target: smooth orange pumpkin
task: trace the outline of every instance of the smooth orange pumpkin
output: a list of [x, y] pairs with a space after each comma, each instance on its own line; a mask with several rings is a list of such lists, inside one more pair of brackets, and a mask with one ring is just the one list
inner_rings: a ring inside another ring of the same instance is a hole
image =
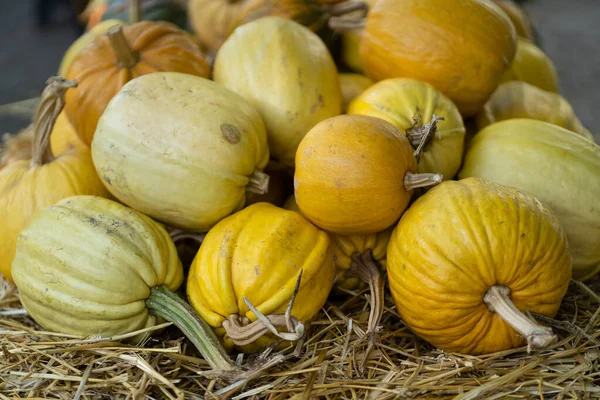
[[321, 121], [308, 132], [300, 144], [296, 153], [294, 183], [296, 201], [303, 215], [320, 227], [331, 232], [348, 235], [361, 235], [379, 232], [394, 224], [407, 207], [415, 188], [439, 183], [442, 179], [442, 174], [417, 174], [417, 163], [410, 141], [390, 123], [380, 118], [360, 115], [342, 115]]
[[131, 25], [118, 25], [111, 28], [106, 36], [97, 37], [92, 43], [81, 50], [73, 60], [67, 72], [67, 78], [77, 80], [79, 87], [67, 93], [65, 110], [70, 121], [85, 144], [90, 145], [99, 119], [109, 102], [128, 81], [142, 75], [159, 71], [180, 72], [207, 78], [211, 74], [204, 55], [191, 35], [169, 23], [144, 21]]
[[377, 0], [365, 20], [352, 24], [339, 19], [331, 19], [330, 26], [348, 29], [363, 27], [361, 32], [360, 55], [366, 75], [375, 81], [395, 77], [406, 77], [428, 82], [450, 98], [464, 115], [473, 115], [477, 113], [500, 82], [505, 69], [509, 67], [515, 54], [517, 34], [514, 27], [504, 12], [492, 2], [485, 0]]
[[517, 48], [516, 54], [510, 68], [505, 71], [502, 82], [515, 81], [523, 81], [538, 87], [546, 91], [557, 93], [559, 92], [559, 79], [554, 65], [549, 57], [537, 46], [525, 39], [519, 38]]

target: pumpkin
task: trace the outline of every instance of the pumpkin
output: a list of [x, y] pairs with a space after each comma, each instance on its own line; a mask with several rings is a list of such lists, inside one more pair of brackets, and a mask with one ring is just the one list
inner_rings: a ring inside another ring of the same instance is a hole
[[365, 76], [361, 74], [351, 73], [340, 73], [339, 77], [342, 93], [343, 100], [343, 104], [342, 111], [346, 112], [351, 101], [354, 99], [372, 85], [373, 85], [373, 81]]
[[466, 153], [464, 165], [459, 173], [459, 177], [479, 177], [519, 189], [535, 197], [549, 206], [556, 214], [568, 238], [573, 261], [573, 278], [578, 279], [588, 279], [600, 271], [600, 209], [597, 205], [600, 198], [600, 147], [591, 141], [555, 125], [531, 119], [512, 119], [493, 124], [480, 131], [473, 139], [470, 147]]
[[379, 232], [394, 224], [407, 207], [415, 188], [428, 186], [441, 182], [442, 176], [438, 174], [418, 174], [414, 151], [408, 139], [391, 124], [381, 118], [359, 115], [342, 115], [325, 120], [318, 124], [309, 131], [298, 147], [294, 179], [295, 197], [302, 214], [319, 227], [330, 232], [347, 235], [364, 235]]
[[581, 123], [575, 114], [570, 104], [559, 94], [548, 92], [522, 81], [512, 81], [501, 84], [490, 98], [477, 118], [477, 125], [480, 130], [495, 122], [515, 118], [530, 118], [551, 123], [574, 132], [593, 141], [593, 136]]
[[[184, 3], [176, 0], [139, 0], [140, 4], [140, 9], [139, 9], [141, 20], [152, 21], [166, 21], [177, 25], [183, 29], [187, 29], [187, 15]], [[114, 19], [122, 21], [131, 21], [131, 0], [107, 0], [107, 6], [102, 15], [101, 20], [107, 20]]]
[[97, 175], [88, 150], [81, 148], [61, 154], [55, 158], [50, 147], [50, 135], [58, 115], [63, 109], [65, 91], [75, 86], [76, 82], [56, 77], [49, 79], [34, 118], [33, 136], [31, 142], [30, 158], [12, 162], [0, 170], [0, 229], [0, 272], [6, 278], [12, 281], [11, 268], [15, 252], [17, 236], [29, 223], [34, 213], [38, 210], [52, 205], [63, 198], [79, 194], [109, 196]]
[[188, 0], [188, 17], [189, 23], [193, 29], [197, 38], [211, 53], [215, 53], [230, 34], [230, 27], [233, 20], [240, 11], [246, 0]]
[[92, 28], [81, 36], [71, 44], [65, 53], [61, 61], [58, 72], [58, 75], [62, 76], [66, 76], [68, 70], [73, 60], [79, 51], [94, 41], [96, 37], [106, 34], [106, 33], [110, 27], [123, 23], [119, 20], [113, 19], [109, 19], [97, 24]]
[[469, 178], [459, 181], [447, 181], [429, 191], [418, 199], [403, 216], [393, 233], [388, 246], [387, 273], [391, 292], [401, 318], [409, 328], [433, 345], [445, 351], [476, 355], [500, 351], [519, 346], [526, 340], [530, 348], [544, 348], [556, 339], [550, 328], [542, 327], [524, 313], [533, 312], [550, 317], [555, 315], [568, 288], [571, 276], [571, 262], [567, 240], [558, 220], [551, 210], [532, 197], [510, 188], [480, 179]]
[[31, 317], [46, 330], [81, 336], [106, 337], [125, 334], [156, 325], [166, 319], [180, 328], [196, 346], [206, 361], [214, 368], [233, 370], [237, 367], [229, 358], [211, 330], [184, 301], [172, 293], [183, 283], [183, 270], [174, 245], [164, 228], [146, 216], [115, 202], [93, 196], [72, 196], [36, 213], [29, 226], [19, 236], [13, 269], [15, 282], [19, 290], [21, 302]]
[[[352, 31], [348, 31], [342, 33], [341, 52], [342, 60], [346, 67], [355, 72], [363, 73], [364, 71], [360, 54], [360, 35]], [[360, 18], [361, 14], [355, 12], [351, 14], [347, 14], [344, 18], [349, 19], [353, 19]], [[368, 9], [372, 8], [377, 0], [364, 0], [364, 2], [368, 4]]]
[[[334, 283], [335, 270], [328, 236], [309, 222], [299, 213], [282, 209], [267, 203], [256, 203], [222, 220], [208, 232], [191, 266], [187, 283], [187, 293], [191, 304], [205, 321], [215, 329], [218, 336], [222, 337], [226, 348], [236, 346], [246, 352], [255, 352], [271, 344], [275, 338], [267, 329], [262, 320], [257, 320], [257, 313], [263, 315], [276, 327], [287, 331], [280, 338], [296, 340], [302, 336], [304, 326], [323, 306]], [[291, 316], [286, 323], [284, 314], [291, 304]]]
[[519, 37], [516, 54], [510, 68], [505, 71], [502, 82], [515, 81], [523, 81], [547, 91], [551, 92], [558, 93], [559, 89], [559, 79], [554, 65], [548, 56], [534, 44]]
[[445, 96], [427, 83], [406, 78], [394, 78], [381, 81], [367, 89], [352, 102], [348, 109], [348, 113], [367, 115], [381, 118], [391, 123], [401, 132], [405, 134], [413, 148], [417, 150], [422, 141], [424, 145], [418, 161], [418, 171], [425, 173], [442, 173], [445, 179], [452, 179], [457, 173], [462, 161], [465, 130], [462, 117], [456, 106]]
[[187, 33], [169, 23], [144, 21], [131, 25], [118, 25], [109, 29], [108, 34], [96, 37], [92, 43], [80, 50], [73, 60], [67, 72], [67, 78], [78, 80], [78, 87], [67, 94], [65, 109], [68, 117], [85, 144], [90, 145], [99, 119], [112, 97], [130, 80], [141, 75], [159, 71], [167, 71], [180, 72], [205, 77], [209, 76], [210, 71], [203, 54], [193, 38]]
[[307, 132], [318, 122], [341, 113], [342, 97], [336, 66], [324, 43], [309, 29], [295, 22], [278, 17], [265, 17], [239, 27], [225, 42], [216, 56], [213, 73], [215, 80], [250, 101], [260, 112], [266, 125], [270, 151], [273, 159], [283, 166], [289, 167], [294, 165], [294, 156], [299, 143]]
[[330, 20], [330, 27], [346, 29], [361, 29], [360, 56], [365, 74], [375, 81], [396, 77], [406, 77], [428, 82], [450, 98], [464, 115], [475, 115], [481, 108], [500, 82], [505, 69], [510, 66], [516, 50], [516, 34], [515, 29], [505, 13], [492, 2], [481, 0], [430, 0], [426, 2], [419, 0], [377, 0], [365, 20], [345, 21], [339, 18]]
[[510, 19], [514, 26], [519, 37], [525, 38], [532, 42], [536, 41], [535, 40], [532, 27], [528, 17], [522, 7], [521, 8], [518, 4], [511, 0], [494, 0], [497, 5], [505, 12]]
[[88, 31], [91, 30], [101, 22], [102, 16], [108, 7], [108, 0], [91, 0], [86, 7], [82, 15], [87, 18], [86, 27]]
[[259, 114], [246, 100], [215, 82], [188, 74], [169, 72], [158, 72], [139, 77], [127, 83], [113, 99], [100, 119], [92, 147], [93, 160], [100, 177], [113, 195], [125, 204], [173, 227], [195, 231], [206, 231], [224, 217], [243, 207], [247, 192], [256, 191], [264, 193], [268, 184], [268, 176], [262, 172], [269, 159], [265, 128]]
[[266, 202], [280, 207], [285, 201], [288, 193], [293, 192], [292, 178], [288, 172], [284, 170], [267, 167], [264, 172], [269, 176], [268, 189], [266, 193], [260, 194], [256, 192], [248, 192], [246, 200], [246, 206], [261, 202]]

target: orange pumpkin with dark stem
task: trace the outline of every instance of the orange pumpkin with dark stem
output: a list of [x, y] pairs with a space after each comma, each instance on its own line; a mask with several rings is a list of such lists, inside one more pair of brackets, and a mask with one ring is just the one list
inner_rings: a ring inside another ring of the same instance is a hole
[[129, 81], [139, 76], [159, 71], [180, 72], [207, 78], [210, 74], [210, 69], [199, 46], [191, 35], [169, 23], [144, 21], [132, 25], [116, 26], [110, 29], [107, 35], [96, 38], [93, 42], [78, 53], [67, 72], [67, 78], [78, 80], [78, 87], [67, 92], [65, 109], [68, 117], [78, 134], [86, 144], [90, 145], [99, 119], [112, 97]]

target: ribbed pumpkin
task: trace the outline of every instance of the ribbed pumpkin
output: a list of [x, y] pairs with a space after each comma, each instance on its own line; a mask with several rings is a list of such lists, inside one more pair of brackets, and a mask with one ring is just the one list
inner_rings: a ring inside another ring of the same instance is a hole
[[519, 189], [535, 197], [553, 209], [567, 235], [573, 260], [573, 278], [578, 279], [588, 279], [600, 271], [600, 209], [597, 204], [600, 197], [600, 147], [591, 141], [555, 125], [530, 119], [512, 119], [490, 125], [475, 135], [466, 154], [464, 165], [459, 173], [459, 177], [479, 177]]
[[501, 84], [490, 98], [477, 118], [477, 125], [480, 130], [492, 123], [508, 119], [519, 118], [528, 118], [548, 122], [574, 132], [593, 141], [593, 136], [581, 123], [575, 114], [570, 104], [559, 94], [548, 92], [522, 81], [512, 81]]
[[81, 36], [71, 44], [65, 53], [59, 67], [58, 74], [65, 77], [73, 60], [79, 51], [94, 41], [96, 37], [106, 34], [109, 28], [122, 23], [122, 21], [113, 19], [103, 21], [92, 28]]
[[259, 114], [245, 99], [214, 82], [193, 75], [171, 72], [157, 72], [136, 78], [125, 85], [110, 103], [99, 122], [92, 146], [92, 156], [100, 177], [114, 196], [127, 205], [174, 227], [197, 231], [206, 231], [224, 217], [244, 206], [247, 191], [264, 192], [268, 184], [268, 176], [261, 172], [269, 160], [265, 128]]
[[503, 82], [514, 81], [523, 81], [538, 87], [546, 91], [558, 93], [559, 89], [559, 79], [554, 65], [548, 56], [538, 47], [527, 40], [520, 38], [519, 37], [516, 54], [510, 68], [506, 70], [502, 79]]
[[78, 80], [78, 87], [67, 94], [65, 110], [69, 119], [84, 142], [90, 146], [99, 119], [112, 97], [130, 80], [142, 75], [160, 71], [180, 72], [208, 78], [210, 72], [205, 57], [195, 40], [186, 32], [169, 23], [144, 21], [132, 25], [116, 26], [110, 29], [107, 35], [97, 37], [91, 44], [80, 50], [73, 60], [67, 72], [67, 78]]
[[323, 121], [310, 130], [300, 144], [297, 153], [294, 179], [295, 197], [302, 214], [318, 226], [328, 231], [346, 235], [362, 235], [379, 232], [394, 224], [407, 207], [415, 188], [432, 185], [441, 182], [442, 176], [438, 174], [417, 174], [417, 162], [408, 139], [391, 124], [380, 118], [358, 115], [341, 115]]
[[61, 154], [55, 158], [50, 147], [50, 136], [57, 118], [63, 107], [65, 91], [75, 86], [76, 82], [56, 77], [49, 79], [34, 118], [31, 158], [13, 162], [0, 170], [0, 243], [0, 271], [7, 279], [12, 280], [11, 267], [15, 251], [17, 236], [29, 223], [34, 213], [38, 210], [52, 205], [63, 198], [79, 194], [86, 194], [108, 196], [108, 193], [97, 176], [88, 150], [81, 148]]
[[415, 151], [424, 142], [418, 161], [418, 172], [427, 173], [442, 173], [445, 179], [452, 179], [457, 173], [462, 161], [465, 131], [463, 120], [456, 106], [443, 94], [427, 83], [406, 78], [394, 78], [380, 81], [366, 90], [349, 104], [348, 113], [367, 115], [381, 118], [393, 124], [400, 132], [404, 133]]
[[494, 0], [497, 5], [505, 12], [510, 19], [514, 26], [518, 35], [519, 36], [534, 42], [534, 37], [532, 28], [529, 19], [522, 8], [518, 4], [511, 0]]
[[[288, 330], [288, 334], [299, 338], [303, 332], [303, 324], [309, 321], [324, 304], [334, 282], [335, 270], [328, 236], [309, 222], [299, 213], [282, 209], [267, 203], [257, 203], [222, 220], [208, 232], [190, 269], [187, 284], [187, 292], [190, 302], [204, 320], [208, 322], [223, 339], [226, 347], [236, 346], [247, 352], [254, 352], [272, 344], [274, 337], [264, 327], [250, 307], [252, 306], [271, 321], [274, 326]], [[285, 324], [284, 314], [292, 299], [300, 273], [301, 278], [291, 312], [293, 329]]]
[[283, 166], [290, 167], [294, 165], [294, 156], [299, 143], [307, 132], [318, 122], [341, 113], [342, 97], [336, 66], [325, 45], [317, 35], [298, 23], [278, 17], [265, 17], [239, 27], [222, 46], [217, 55], [214, 66], [214, 80], [237, 93], [251, 102], [260, 112], [266, 125], [271, 156]]
[[174, 245], [165, 229], [145, 215], [112, 201], [92, 196], [72, 196], [37, 213], [29, 226], [19, 236], [13, 270], [21, 301], [30, 316], [46, 330], [83, 336], [106, 337], [125, 334], [156, 325], [166, 319], [179, 327], [194, 344], [211, 367], [226, 370], [236, 370], [237, 366], [231, 361], [211, 330], [184, 301], [171, 292], [177, 289], [183, 281], [183, 270]]
[[215, 53], [230, 34], [231, 26], [233, 20], [240, 11], [247, 0], [188, 0], [187, 8], [189, 22], [199, 40], [211, 53]]
[[530, 348], [543, 348], [555, 340], [552, 330], [541, 326], [524, 314], [529, 311], [552, 317], [556, 314], [571, 279], [571, 261], [567, 239], [555, 215], [537, 200], [514, 189], [483, 180], [472, 178], [459, 181], [446, 181], [420, 197], [402, 217], [389, 242], [387, 267], [390, 289], [400, 315], [408, 327], [433, 345], [445, 351], [472, 354], [482, 354], [505, 350], [523, 344], [526, 340]]
[[342, 110], [345, 114], [351, 101], [353, 100], [373, 84], [372, 80], [361, 74], [351, 73], [340, 73], [339, 76], [342, 93], [343, 101], [343, 105]]
[[510, 66], [516, 50], [516, 34], [515, 29], [506, 14], [495, 4], [486, 0], [377, 0], [364, 21], [344, 21], [340, 19], [330, 19], [330, 25], [335, 28], [361, 28], [360, 55], [365, 74], [375, 81], [396, 77], [406, 77], [428, 82], [449, 97], [464, 115], [475, 115], [500, 82], [505, 69]]

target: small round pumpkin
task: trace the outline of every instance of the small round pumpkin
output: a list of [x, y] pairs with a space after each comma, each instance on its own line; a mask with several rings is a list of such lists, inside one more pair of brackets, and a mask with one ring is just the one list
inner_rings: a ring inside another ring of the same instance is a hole
[[443, 177], [438, 174], [417, 174], [417, 162], [408, 139], [387, 121], [375, 117], [359, 115], [341, 115], [323, 121], [312, 128], [301, 142], [296, 155], [296, 166], [294, 178], [295, 197], [302, 214], [318, 226], [328, 231], [346, 235], [362, 235], [379, 232], [394, 224], [407, 207], [415, 188], [440, 183]]
[[[309, 321], [323, 306], [334, 283], [335, 272], [329, 239], [326, 233], [318, 229], [297, 212], [285, 210], [267, 203], [256, 203], [222, 220], [208, 232], [190, 269], [187, 284], [187, 293], [191, 304], [205, 321], [215, 329], [218, 336], [222, 336], [226, 347], [236, 346], [246, 352], [255, 352], [271, 344], [275, 338], [258, 319], [254, 309], [270, 320], [276, 328], [287, 328], [283, 316], [296, 292], [290, 312], [295, 330], [287, 334], [301, 336], [303, 324]], [[260, 334], [254, 335], [258, 327]]]
[[330, 19], [330, 26], [361, 27], [360, 54], [365, 74], [375, 81], [396, 77], [406, 77], [428, 82], [450, 98], [464, 115], [476, 115], [500, 82], [505, 69], [509, 67], [516, 50], [516, 30], [506, 15], [495, 3], [485, 0], [377, 0], [369, 12], [366, 21], [345, 22], [340, 19]]
[[387, 268], [390, 289], [400, 316], [408, 327], [433, 345], [445, 351], [469, 354], [484, 354], [505, 350], [521, 345], [526, 341], [533, 348], [542, 348], [556, 340], [550, 328], [543, 327], [522, 313], [529, 311], [552, 317], [556, 314], [571, 279], [571, 260], [566, 236], [553, 212], [537, 200], [514, 189], [480, 179], [470, 178], [459, 181], [447, 181], [429, 191], [418, 199], [402, 217], [389, 242]]
[[189, 23], [193, 29], [198, 40], [207, 48], [210, 53], [216, 53], [219, 48], [229, 35], [231, 30], [230, 27], [233, 20], [240, 11], [247, 0], [188, 0], [187, 6]]
[[204, 55], [195, 41], [189, 34], [170, 23], [144, 21], [131, 25], [117, 25], [110, 28], [107, 35], [99, 36], [91, 43], [79, 51], [73, 60], [67, 72], [67, 78], [77, 80], [79, 87], [67, 93], [65, 110], [70, 121], [84, 142], [89, 146], [92, 141], [98, 121], [112, 97], [130, 80], [142, 75], [160, 71], [174, 71], [208, 78], [210, 71]]
[[418, 160], [418, 172], [427, 173], [441, 173], [445, 179], [452, 179], [458, 171], [462, 161], [465, 131], [465, 127], [460, 113], [454, 103], [431, 85], [424, 82], [406, 78], [394, 78], [381, 81], [368, 88], [351, 103], [348, 109], [348, 114], [357, 114], [368, 115], [381, 118], [393, 124], [398, 130], [406, 135], [414, 150], [418, 149], [420, 145], [424, 146]]
[[517, 48], [516, 54], [509, 69], [505, 71], [502, 82], [515, 81], [523, 81], [535, 86], [543, 90], [556, 93], [559, 93], [559, 78], [553, 63], [549, 57], [539, 48], [534, 44], [525, 39], [519, 38]]
[[50, 135], [53, 130], [55, 122], [63, 107], [65, 91], [75, 86], [76, 82], [56, 77], [49, 79], [34, 118], [32, 132], [30, 158], [12, 162], [0, 170], [0, 240], [0, 271], [7, 279], [12, 280], [11, 267], [15, 252], [17, 237], [22, 230], [27, 227], [33, 215], [36, 211], [49, 206], [66, 197], [81, 194], [104, 196], [109, 195], [96, 173], [89, 151], [84, 148], [79, 148], [60, 154], [55, 158], [50, 145]]
[[464, 164], [459, 174], [461, 178], [478, 177], [516, 188], [535, 197], [552, 208], [567, 235], [573, 262], [573, 278], [578, 279], [587, 279], [600, 272], [600, 208], [597, 203], [600, 198], [600, 147], [591, 141], [555, 125], [531, 119], [511, 119], [492, 124], [475, 135], [465, 156]]
[[158, 72], [141, 76], [127, 83], [113, 99], [100, 119], [92, 145], [93, 160], [100, 177], [114, 196], [125, 204], [173, 227], [195, 231], [206, 231], [221, 219], [244, 206], [247, 191], [265, 192], [268, 184], [268, 176], [262, 172], [269, 159], [265, 127], [257, 111], [246, 100], [215, 82], [188, 74], [172, 72]]
[[299, 143], [307, 132], [318, 122], [341, 113], [342, 97], [336, 66], [327, 48], [318, 36], [307, 28], [295, 22], [278, 17], [264, 17], [239, 27], [227, 40], [220, 49], [216, 57], [214, 67], [214, 80], [237, 93], [252, 103], [259, 111], [266, 125], [271, 156], [282, 166], [289, 167], [294, 166], [294, 156]]
[[593, 141], [593, 135], [581, 123], [575, 114], [570, 104], [559, 94], [545, 91], [525, 82], [519, 81], [512, 81], [501, 84], [490, 98], [477, 118], [477, 126], [479, 130], [493, 123], [507, 119], [520, 118], [528, 118], [548, 122], [576, 133]]
[[497, 5], [505, 12], [510, 19], [514, 26], [519, 37], [525, 38], [534, 43], [534, 36], [532, 27], [528, 17], [523, 9], [517, 3], [512, 0], [494, 0]]
[[369, 87], [373, 85], [373, 81], [365, 76], [361, 74], [353, 73], [340, 73], [339, 77], [342, 93], [343, 100], [343, 104], [342, 111], [345, 113], [347, 110], [350, 103], [358, 96], [362, 93]]

